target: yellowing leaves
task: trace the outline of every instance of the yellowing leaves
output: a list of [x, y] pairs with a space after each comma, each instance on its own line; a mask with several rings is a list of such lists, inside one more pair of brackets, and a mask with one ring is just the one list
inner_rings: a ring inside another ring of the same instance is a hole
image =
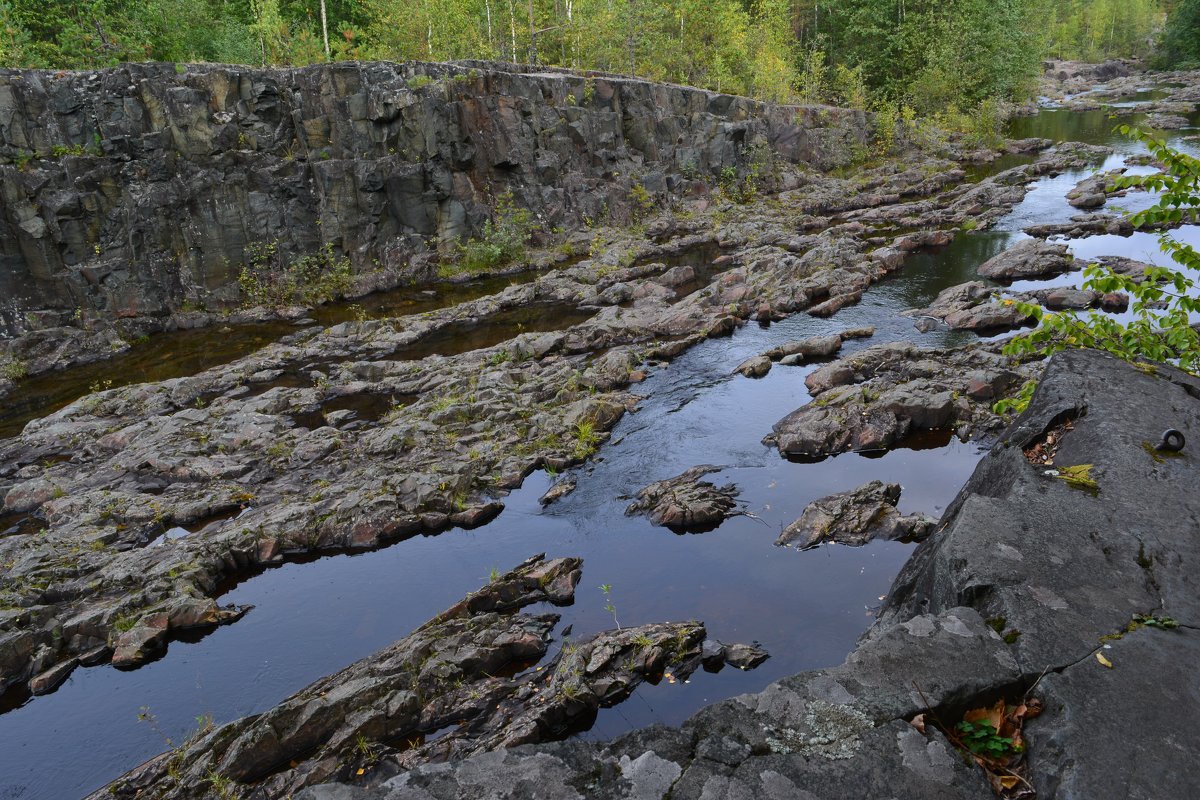
[[1096, 652], [1095, 657], [1098, 662], [1103, 666], [1109, 669], [1113, 669], [1114, 665], [1104, 654], [1100, 652]]

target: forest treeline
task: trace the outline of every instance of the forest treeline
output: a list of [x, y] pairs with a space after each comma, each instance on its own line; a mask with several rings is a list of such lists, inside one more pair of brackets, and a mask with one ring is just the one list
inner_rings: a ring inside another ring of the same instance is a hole
[[0, 0], [0, 63], [6, 66], [89, 68], [145, 60], [291, 65], [350, 59], [418, 60], [497, 59], [619, 72], [778, 100], [795, 99], [863, 106], [887, 103], [927, 115], [950, 108], [971, 108], [986, 100], [1027, 98], [1046, 56], [1088, 60], [1132, 56], [1175, 67], [1200, 65], [1200, 0], [477, 0]]

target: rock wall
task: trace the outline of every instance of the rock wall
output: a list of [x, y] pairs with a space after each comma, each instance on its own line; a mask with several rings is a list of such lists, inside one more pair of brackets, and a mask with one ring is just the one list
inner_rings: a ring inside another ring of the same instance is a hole
[[361, 292], [429, 276], [435, 249], [478, 231], [498, 195], [511, 190], [517, 203], [535, 212], [543, 232], [629, 216], [631, 186], [639, 182], [656, 200], [704, 190], [731, 167], [744, 172], [750, 146], [762, 141], [786, 161], [830, 168], [861, 152], [868, 122], [861, 112], [819, 107], [775, 107], [739, 97], [621, 77], [467, 62], [455, 64], [343, 63], [291, 69], [262, 69], [217, 65], [133, 64], [96, 72], [0, 71], [0, 337], [74, 323], [81, 313], [106, 317], [157, 317], [190, 305], [220, 307], [237, 299], [236, 277], [250, 245], [275, 243], [284, 253], [305, 254], [326, 246], [352, 259]]

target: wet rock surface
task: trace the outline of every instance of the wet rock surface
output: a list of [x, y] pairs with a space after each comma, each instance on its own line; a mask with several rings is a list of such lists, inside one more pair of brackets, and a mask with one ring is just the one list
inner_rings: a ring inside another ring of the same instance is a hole
[[626, 510], [627, 514], [645, 514], [656, 524], [681, 532], [700, 532], [714, 529], [727, 518], [737, 512], [737, 487], [731, 484], [718, 487], [710, 481], [701, 480], [704, 475], [721, 471], [720, 467], [705, 465], [694, 467], [675, 477], [653, 483], [639, 491], [634, 501]]
[[901, 485], [873, 481], [855, 489], [821, 498], [808, 505], [799, 519], [788, 526], [775, 541], [777, 545], [806, 549], [828, 542], [860, 547], [875, 539], [923, 541], [932, 531], [937, 521], [923, 514], [904, 516], [895, 508], [901, 494]]
[[[1025, 725], [1029, 778], [1041, 797], [1095, 797], [1120, 784], [1134, 797], [1187, 796], [1195, 792], [1195, 777], [1177, 766], [1200, 742], [1190, 720], [1199, 707], [1189, 672], [1199, 649], [1193, 579], [1200, 556], [1190, 530], [1200, 509], [1182, 487], [1200, 479], [1195, 457], [1156, 458], [1140, 442], [1166, 424], [1200, 428], [1200, 382], [1162, 366], [1152, 376], [1098, 353], [1076, 352], [1055, 355], [1028, 410], [987, 457], [942, 520], [944, 528], [924, 543], [892, 589], [879, 620], [842, 665], [781, 680], [761, 693], [735, 698], [704, 709], [679, 728], [652, 727], [603, 743], [577, 741], [477, 755], [449, 765], [419, 766], [374, 788], [315, 786], [298, 795], [305, 800], [497, 798], [527, 786], [543, 798], [611, 797], [694, 798], [717, 796], [986, 798], [993, 796], [985, 778], [932, 723], [919, 730], [907, 721], [930, 710], [949, 726], [968, 709], [1032, 691], [1046, 703], [1044, 713]], [[1029, 464], [1023, 451], [1065, 414], [1078, 415], [1059, 452], [1071, 462], [1092, 463], [1100, 492], [1083, 492]], [[1164, 747], [1162, 738], [1129, 735], [1134, 725], [1146, 725], [1178, 744]], [[1166, 682], [1141, 680], [1148, 668]], [[1093, 656], [1105, 652], [1111, 669]]]
[[1003, 421], [991, 411], [991, 398], [1000, 397], [1032, 375], [1034, 370], [1000, 354], [998, 344], [977, 345], [954, 350], [925, 349], [908, 343], [893, 343], [866, 348], [853, 356], [822, 366], [805, 379], [814, 400], [778, 421], [763, 443], [777, 447], [781, 455], [792, 458], [822, 458], [845, 452], [881, 451], [902, 445], [907, 438], [937, 431], [965, 439], [997, 432]]

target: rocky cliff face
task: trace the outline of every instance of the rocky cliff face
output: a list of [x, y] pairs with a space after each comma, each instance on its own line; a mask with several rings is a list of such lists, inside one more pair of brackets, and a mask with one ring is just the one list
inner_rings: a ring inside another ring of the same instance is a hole
[[216, 65], [137, 64], [96, 72], [0, 71], [0, 337], [74, 323], [81, 316], [157, 318], [189, 306], [221, 307], [237, 300], [236, 276], [250, 246], [275, 244], [283, 254], [303, 254], [326, 247], [352, 260], [359, 292], [429, 276], [436, 250], [478, 230], [502, 192], [535, 213], [543, 233], [576, 226], [585, 218], [621, 220], [629, 214], [632, 187], [638, 183], [656, 200], [703, 190], [731, 168], [745, 172], [752, 146], [765, 143], [781, 159], [829, 168], [852, 156], [866, 140], [862, 113], [831, 108], [766, 106], [749, 99], [632, 79], [490, 64], [348, 63], [295, 69], [257, 69]]

